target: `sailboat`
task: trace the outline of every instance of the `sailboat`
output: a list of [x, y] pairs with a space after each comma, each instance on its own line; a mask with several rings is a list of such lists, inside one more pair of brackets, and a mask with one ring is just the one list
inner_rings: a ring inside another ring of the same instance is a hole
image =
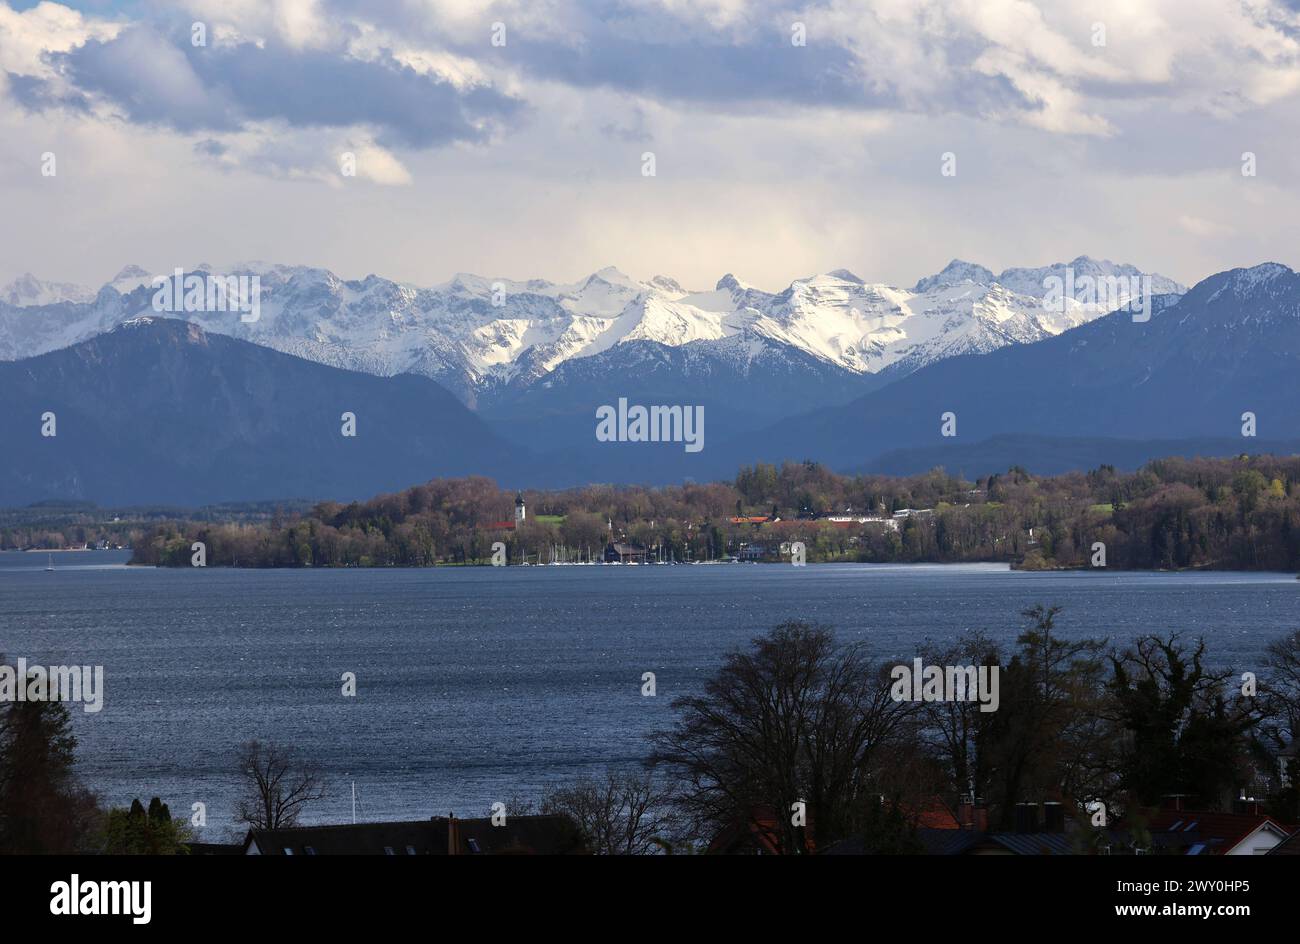
[[55, 569], [53, 563], [53, 559], [52, 554], [49, 554], [47, 566], [44, 568], [46, 572], [53, 572]]

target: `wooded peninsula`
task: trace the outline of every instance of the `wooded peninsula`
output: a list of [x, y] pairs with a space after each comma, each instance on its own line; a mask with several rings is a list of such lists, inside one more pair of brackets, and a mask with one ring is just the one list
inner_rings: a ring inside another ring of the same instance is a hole
[[423, 566], [491, 563], [495, 547], [499, 563], [684, 563], [731, 560], [789, 561], [797, 543], [807, 562], [1004, 562], [1028, 569], [1054, 568], [1300, 570], [1300, 457], [1244, 456], [1226, 459], [1161, 459], [1128, 474], [1108, 467], [1044, 478], [1018, 467], [971, 482], [937, 469], [920, 476], [839, 475], [814, 462], [744, 467], [732, 482], [656, 487], [596, 485], [557, 491], [508, 490], [485, 478], [440, 479], [363, 502], [327, 502], [244, 521], [172, 519], [151, 522], [132, 539], [133, 564], [192, 567], [196, 543], [202, 545], [205, 566], [280, 567]]

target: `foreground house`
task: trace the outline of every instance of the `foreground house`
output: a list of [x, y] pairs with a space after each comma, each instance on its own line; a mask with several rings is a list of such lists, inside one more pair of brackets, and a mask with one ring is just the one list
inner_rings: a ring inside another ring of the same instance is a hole
[[1272, 855], [1279, 855], [1300, 856], [1300, 829], [1297, 829], [1290, 837], [1265, 854]]
[[[982, 803], [964, 799], [953, 809], [936, 796], [923, 807], [908, 812], [908, 818], [915, 826], [915, 837], [924, 855], [1069, 855], [1078, 853], [1075, 837], [1068, 833], [1064, 807], [1057, 802], [1018, 804], [1014, 830], [990, 830], [988, 810]], [[822, 853], [830, 855], [860, 855], [866, 852], [866, 844], [863, 838], [855, 837], [832, 844]]]
[[1153, 853], [1160, 854], [1201, 855], [1263, 855], [1281, 845], [1296, 830], [1293, 825], [1282, 824], [1274, 818], [1259, 812], [1257, 804], [1252, 803], [1240, 812], [1226, 813], [1168, 808], [1159, 810], [1151, 819], [1149, 829]]
[[[739, 819], [717, 833], [709, 843], [706, 852], [712, 855], [779, 855], [784, 853], [784, 824], [775, 811], [767, 807], [756, 807], [747, 819]], [[811, 807], [808, 812], [808, 826], [797, 830], [807, 855], [816, 852], [815, 833], [815, 818]]]
[[509, 816], [503, 825], [494, 825], [489, 818], [461, 819], [454, 817], [435, 817], [429, 820], [314, 826], [250, 830], [244, 842], [242, 852], [247, 855], [427, 855], [532, 854], [547, 855], [584, 854], [588, 851], [577, 826], [569, 817], [559, 815]]

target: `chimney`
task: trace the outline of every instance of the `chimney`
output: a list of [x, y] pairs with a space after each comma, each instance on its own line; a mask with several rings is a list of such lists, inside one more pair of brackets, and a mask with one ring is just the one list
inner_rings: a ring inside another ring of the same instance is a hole
[[454, 813], [449, 813], [448, 820], [448, 855], [457, 855], [459, 852], [459, 846], [458, 827]]
[[1043, 804], [1044, 810], [1044, 831], [1051, 833], [1063, 833], [1065, 829], [1065, 808], [1060, 802], [1046, 802]]
[[981, 799], [966, 794], [959, 802], [957, 812], [957, 820], [962, 829], [978, 832], [988, 832], [988, 811]]
[[1260, 815], [1260, 805], [1256, 798], [1252, 797], [1247, 797], [1244, 787], [1240, 792], [1238, 799], [1233, 802], [1233, 812], [1238, 814], [1249, 815]]

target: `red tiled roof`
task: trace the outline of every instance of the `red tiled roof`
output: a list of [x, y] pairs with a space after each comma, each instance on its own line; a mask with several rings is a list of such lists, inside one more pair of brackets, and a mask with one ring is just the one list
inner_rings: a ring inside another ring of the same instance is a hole
[[[755, 807], [746, 823], [735, 822], [715, 836], [707, 849], [710, 854], [722, 854], [739, 850], [745, 845], [746, 837], [756, 847], [766, 854], [780, 854], [782, 840], [775, 813], [769, 809]], [[816, 850], [814, 838], [813, 818], [809, 809], [807, 826], [804, 833], [805, 852], [812, 853]]]
[[961, 825], [954, 814], [942, 800], [935, 798], [929, 806], [918, 813], [916, 817], [916, 824], [918, 828], [940, 829], [960, 829]]
[[1197, 835], [1201, 841], [1213, 839], [1220, 841], [1207, 849], [1210, 854], [1224, 854], [1236, 846], [1262, 825], [1269, 824], [1284, 836], [1294, 831], [1295, 827], [1282, 824], [1272, 817], [1262, 814], [1243, 814], [1174, 809], [1161, 809], [1151, 819], [1148, 830], [1153, 834], [1176, 834], [1182, 832]]

